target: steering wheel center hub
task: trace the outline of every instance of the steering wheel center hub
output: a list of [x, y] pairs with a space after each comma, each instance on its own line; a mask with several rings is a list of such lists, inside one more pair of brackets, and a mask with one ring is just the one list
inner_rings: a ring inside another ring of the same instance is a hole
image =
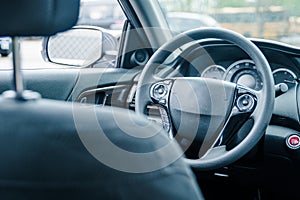
[[235, 84], [218, 80], [201, 78], [181, 78], [174, 81], [170, 96], [169, 109], [172, 120], [177, 133], [182, 137], [189, 139], [195, 139], [201, 143], [205, 140], [208, 145], [205, 146], [211, 146], [213, 142], [219, 135], [220, 131], [229, 115], [233, 104], [236, 85]]

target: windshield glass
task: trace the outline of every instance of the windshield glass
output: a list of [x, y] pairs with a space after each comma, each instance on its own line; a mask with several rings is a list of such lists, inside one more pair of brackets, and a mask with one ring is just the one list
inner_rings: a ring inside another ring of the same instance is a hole
[[300, 47], [300, 1], [296, 0], [159, 0], [159, 1], [164, 12], [170, 28], [175, 34], [191, 29], [203, 27], [220, 27], [230, 29], [239, 33], [247, 37], [269, 39], [283, 42]]

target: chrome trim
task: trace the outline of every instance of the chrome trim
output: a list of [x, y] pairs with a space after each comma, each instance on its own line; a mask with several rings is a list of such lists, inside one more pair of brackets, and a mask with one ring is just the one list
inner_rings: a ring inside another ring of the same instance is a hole
[[228, 178], [230, 176], [228, 174], [216, 173], [213, 174], [216, 176]]
[[80, 101], [83, 98], [91, 94], [95, 94], [101, 92], [103, 92], [111, 90], [120, 89], [124, 88], [124, 89], [128, 87], [127, 85], [118, 85], [114, 86], [111, 86], [107, 87], [99, 88], [88, 90], [85, 91], [80, 94], [76, 101]]
[[283, 72], [281, 71], [285, 72], [290, 73], [288, 74], [292, 75], [295, 80], [298, 78], [296, 74], [291, 70], [286, 68], [279, 68], [277, 69], [272, 72], [272, 73], [274, 77], [274, 74], [278, 72]]

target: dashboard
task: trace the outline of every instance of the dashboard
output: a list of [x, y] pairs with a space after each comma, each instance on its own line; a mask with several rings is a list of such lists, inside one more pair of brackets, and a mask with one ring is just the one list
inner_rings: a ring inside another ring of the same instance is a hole
[[[256, 65], [246, 53], [236, 46], [228, 43], [214, 40], [200, 45], [200, 47], [194, 49], [187, 53], [186, 58], [182, 63], [180, 67], [181, 68], [180, 73], [184, 74], [184, 76], [212, 78], [236, 83], [258, 91], [262, 89], [263, 85], [261, 75], [257, 69]], [[288, 90], [295, 87], [298, 83], [300, 79], [299, 62], [299, 50], [280, 44], [269, 42], [271, 41], [265, 42], [257, 41], [256, 44], [261, 50], [267, 59], [271, 68], [273, 74], [275, 85], [279, 86], [279, 85], [283, 86]]]

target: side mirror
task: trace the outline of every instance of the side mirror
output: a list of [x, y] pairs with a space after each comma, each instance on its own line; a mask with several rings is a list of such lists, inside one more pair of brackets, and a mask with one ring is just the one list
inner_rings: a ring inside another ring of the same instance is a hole
[[76, 27], [68, 31], [49, 37], [45, 38], [43, 42], [43, 52], [42, 50], [43, 58], [46, 60], [53, 63], [65, 65], [80, 66], [87, 66], [93, 64], [103, 56], [102, 48], [103, 36], [103, 32], [98, 29], [90, 27]]

